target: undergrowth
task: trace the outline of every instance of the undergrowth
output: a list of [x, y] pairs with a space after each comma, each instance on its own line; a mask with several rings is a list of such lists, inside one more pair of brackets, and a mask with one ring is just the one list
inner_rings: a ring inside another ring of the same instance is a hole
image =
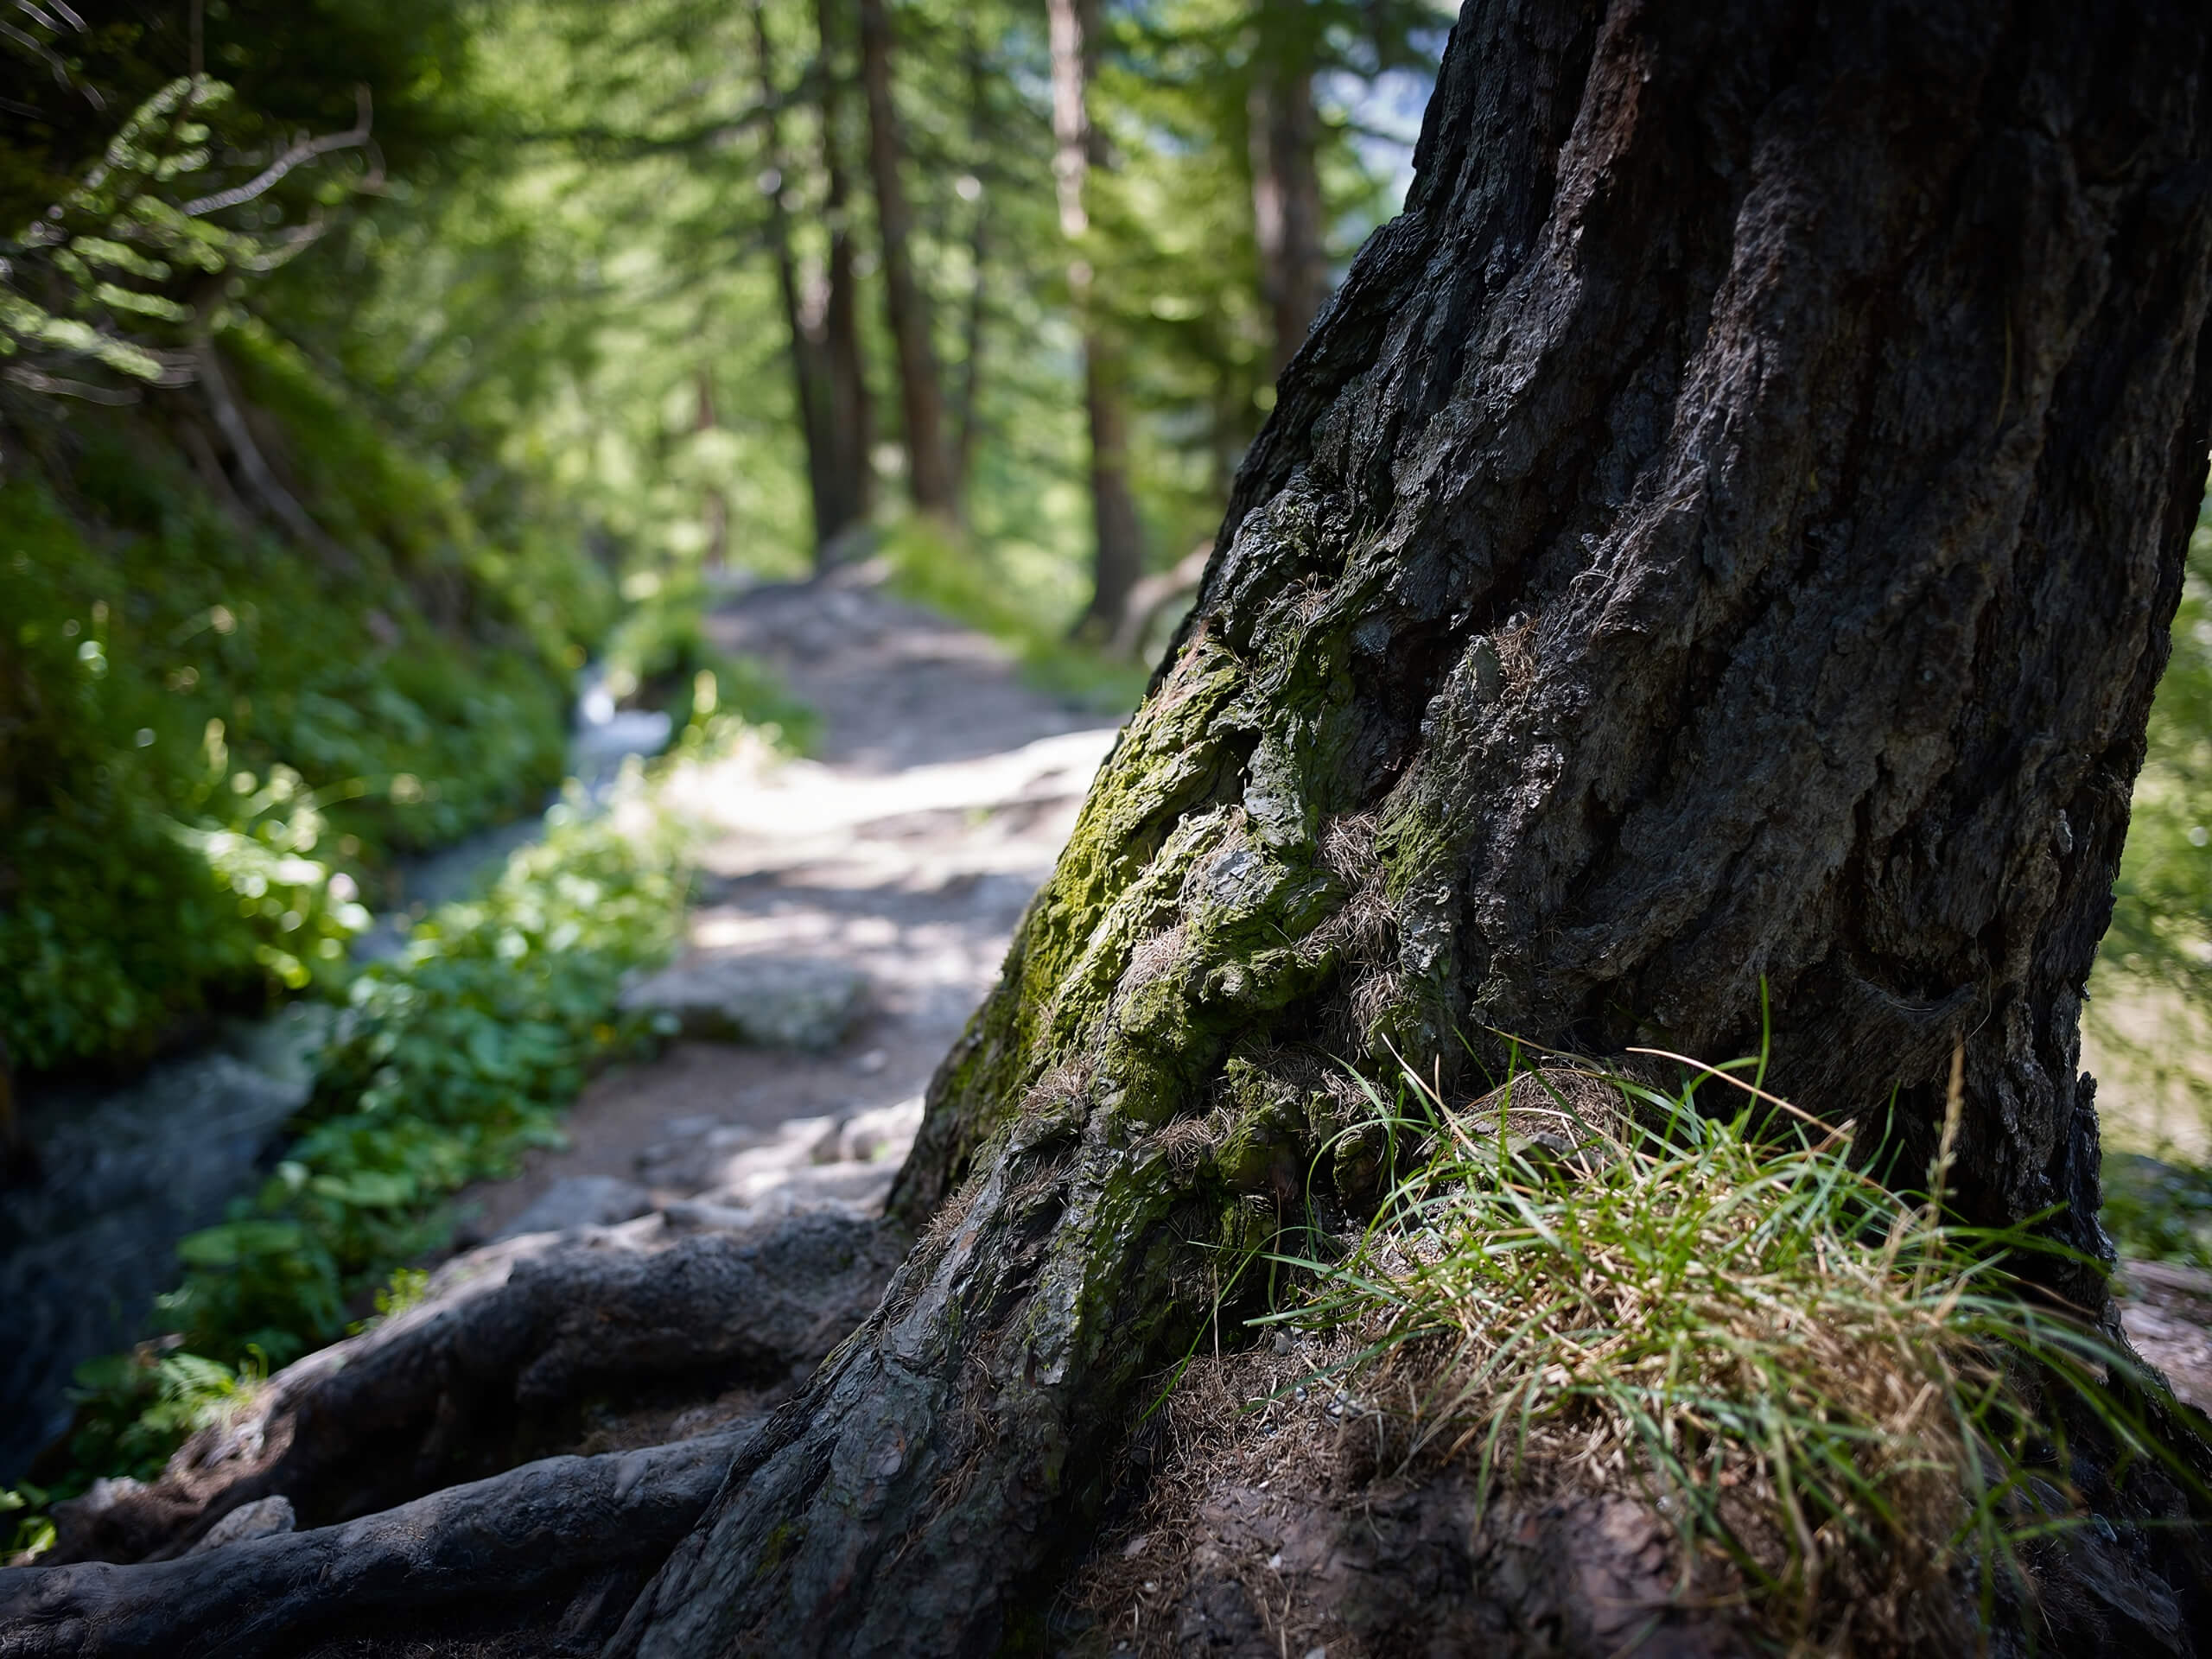
[[753, 659], [721, 651], [709, 637], [705, 619], [711, 598], [702, 581], [652, 575], [625, 585], [634, 602], [607, 637], [601, 658], [606, 690], [618, 705], [664, 709], [677, 731], [716, 713], [738, 716], [789, 753], [807, 753], [819, 739], [819, 720], [814, 710], [791, 696], [774, 672]]
[[75, 408], [0, 436], [0, 1047], [20, 1068], [140, 1058], [204, 1009], [254, 1005], [340, 974], [354, 892], [370, 894], [395, 857], [536, 810], [563, 776], [568, 678], [609, 617], [612, 591], [582, 547], [518, 525], [496, 538], [470, 514], [457, 480], [397, 446], [283, 343], [249, 326], [224, 335], [224, 353], [276, 455], [332, 540], [327, 557], [290, 545], [213, 491], [155, 413]]
[[[2029, 1224], [1999, 1231], [1961, 1225], [1932, 1197], [1890, 1192], [1856, 1167], [1847, 1132], [1815, 1125], [1761, 1089], [1758, 1063], [1691, 1073], [1677, 1093], [1571, 1064], [1522, 1071], [1471, 1107], [1452, 1108], [1409, 1066], [1391, 1092], [1363, 1082], [1407, 1169], [1363, 1230], [1273, 1257], [1305, 1290], [1259, 1319], [1337, 1357], [1316, 1373], [1388, 1433], [1401, 1471], [1458, 1461], [1488, 1497], [1570, 1488], [1637, 1493], [1678, 1528], [1682, 1596], [1740, 1603], [1794, 1651], [1848, 1651], [1858, 1646], [1968, 1652], [1997, 1605], [2030, 1599], [2020, 1553], [2033, 1539], [2082, 1522], [2055, 1402], [2075, 1402], [2126, 1462], [2165, 1456], [2113, 1400], [2106, 1378], [2128, 1363], [2085, 1322], [2024, 1285], [2022, 1263], [2052, 1249]], [[1929, 1190], [1941, 1194], [1960, 1107], [1955, 1071], [1949, 1120]], [[1741, 1091], [1717, 1112], [1713, 1091]]]
[[[679, 938], [688, 875], [685, 840], [656, 800], [667, 761], [649, 772], [632, 762], [606, 810], [588, 811], [578, 796], [552, 812], [544, 840], [516, 852], [482, 896], [442, 906], [415, 927], [403, 955], [358, 976], [287, 1153], [258, 1192], [235, 1201], [226, 1221], [181, 1241], [182, 1284], [158, 1300], [156, 1339], [79, 1369], [77, 1420], [64, 1463], [0, 1504], [29, 1509], [19, 1520], [16, 1550], [34, 1550], [52, 1535], [41, 1511], [104, 1475], [151, 1478], [187, 1434], [226, 1408], [268, 1369], [345, 1332], [349, 1313], [374, 1299], [379, 1313], [404, 1305], [421, 1287], [406, 1265], [448, 1240], [454, 1222], [444, 1200], [467, 1183], [510, 1173], [524, 1148], [559, 1143], [561, 1113], [595, 1067], [649, 1046], [662, 1034], [645, 1016], [617, 1010], [625, 975], [666, 957]], [[737, 736], [742, 723], [724, 716], [690, 728], [671, 763], [695, 760]]]

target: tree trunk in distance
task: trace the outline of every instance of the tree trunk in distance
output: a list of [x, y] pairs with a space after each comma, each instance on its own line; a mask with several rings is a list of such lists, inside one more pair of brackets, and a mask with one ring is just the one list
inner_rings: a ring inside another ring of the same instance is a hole
[[900, 175], [903, 148], [893, 95], [891, 25], [884, 0], [858, 0], [861, 78], [868, 115], [870, 170], [876, 201], [887, 323], [896, 354], [911, 498], [918, 509], [949, 522], [957, 520], [958, 509], [944, 442], [942, 383], [931, 326], [929, 306], [912, 266], [912, 213]]
[[[728, 542], [728, 502], [722, 490], [710, 486], [703, 493], [702, 508], [709, 537], [703, 557], [704, 569], [715, 574], [726, 569]], [[719, 423], [710, 374], [703, 365], [694, 372], [696, 394], [694, 430], [701, 434], [715, 429]], [[779, 226], [777, 238], [779, 252], [788, 259], [788, 243]], [[798, 336], [794, 334], [794, 355], [796, 362]]]
[[[974, 217], [970, 225], [969, 251], [972, 277], [963, 328], [963, 352], [959, 385], [955, 404], [950, 463], [954, 496], [964, 504], [968, 498], [979, 423], [979, 404], [988, 294], [986, 276], [991, 245], [992, 199], [979, 172], [961, 180], [960, 194], [974, 188]], [[986, 55], [973, 14], [965, 25], [963, 53], [968, 86], [970, 152], [981, 166], [991, 146]]]
[[[797, 268], [785, 196], [785, 156], [776, 111], [781, 95], [763, 0], [753, 0], [751, 12], [762, 108], [767, 111], [762, 130], [765, 169], [760, 182], [769, 204], [769, 236], [786, 324], [794, 385], [794, 404], [806, 457], [816, 558], [844, 525], [844, 504], [840, 498], [849, 488], [839, 477], [838, 435], [834, 428], [830, 366], [818, 312], [810, 316]], [[707, 382], [701, 380], [703, 410]]]
[[1306, 0], [1263, 0], [1259, 15], [1259, 41], [1248, 106], [1254, 214], [1262, 300], [1269, 315], [1273, 376], [1276, 380], [1304, 340], [1329, 291], [1317, 157], [1319, 118], [1313, 102], [1309, 52], [1302, 48], [1312, 27], [1302, 16]]
[[1061, 228], [1072, 250], [1068, 269], [1070, 291], [1082, 326], [1086, 419], [1090, 447], [1090, 480], [1094, 533], [1093, 584], [1090, 602], [1077, 624], [1078, 633], [1109, 638], [1119, 626], [1131, 591], [1143, 574], [1143, 539], [1128, 478], [1128, 426], [1123, 356], [1098, 314], [1092, 296], [1094, 271], [1083, 251], [1089, 229], [1087, 191], [1090, 171], [1105, 164], [1104, 142], [1090, 118], [1090, 92], [1097, 61], [1098, 10], [1096, 0], [1047, 0], [1053, 82], [1054, 168]]
[[[2065, 1205], [2050, 1230], [2100, 1255], [2094, 1085], [2076, 1074], [2079, 998], [2103, 926], [2211, 427], [2212, 12], [2179, 1], [2095, 12], [2048, 0], [1998, 19], [1964, 0], [1837, 11], [1803, 4], [1471, 4], [1459, 20], [1424, 125], [1407, 212], [1371, 239], [1298, 359], [1241, 474], [1197, 607], [1094, 787], [1058, 870], [1027, 913], [998, 985], [943, 1067], [893, 1206], [929, 1226], [875, 1313], [740, 1459], [708, 1516], [632, 1610], [613, 1654], [950, 1653], [987, 1649], [1047, 1596], [1058, 1559], [1102, 1502], [1116, 1435], [1207, 1317], [1215, 1249], [1266, 1240], [1322, 1139], [1351, 1121], [1320, 1078], [1330, 1054], [1452, 1058], [1452, 1031], [1499, 1030], [1618, 1062], [1639, 1046], [1723, 1060], [1757, 1046], [1762, 982], [1772, 993], [1776, 1087], [1836, 1118], [1895, 1108], [1908, 1153], [1928, 1148], [1955, 1043], [1966, 1050], [1960, 1204], [1991, 1223]], [[1379, 1172], [1355, 1140], [1319, 1178], [1357, 1204]]]
[[844, 32], [839, 0], [817, 0], [817, 26], [820, 46], [817, 108], [829, 246], [824, 284], [818, 306], [809, 300], [810, 326], [818, 328], [827, 364], [829, 399], [827, 418], [835, 491], [830, 524], [817, 537], [817, 567], [834, 559], [846, 533], [866, 524], [874, 506], [873, 410], [860, 334], [850, 184], [845, 162], [843, 82]]

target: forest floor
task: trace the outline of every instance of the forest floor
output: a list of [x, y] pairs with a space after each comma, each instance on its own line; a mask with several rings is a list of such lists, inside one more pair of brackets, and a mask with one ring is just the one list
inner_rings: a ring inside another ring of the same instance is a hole
[[[1051, 869], [1115, 728], [1027, 685], [1009, 652], [987, 637], [885, 594], [878, 570], [857, 566], [820, 583], [767, 585], [737, 595], [707, 619], [716, 645], [771, 664], [822, 722], [814, 757], [785, 761], [758, 747], [697, 772], [673, 798], [703, 837], [683, 968], [748, 958], [770, 974], [831, 964], [865, 980], [864, 1012], [840, 1044], [824, 1052], [680, 1039], [654, 1059], [611, 1069], [588, 1087], [568, 1118], [568, 1147], [531, 1154], [518, 1175], [462, 1194], [463, 1247], [542, 1221], [605, 1224], [703, 1198], [775, 1210], [817, 1203], [868, 1210], [880, 1202], [912, 1135], [927, 1080], [992, 982], [1024, 906]], [[2192, 1404], [2212, 1410], [2212, 1273], [2148, 1263], [2123, 1275], [2128, 1334]]]
[[[270, 1380], [239, 1421], [200, 1433], [153, 1487], [108, 1482], [66, 1515], [58, 1561], [159, 1560], [205, 1537], [242, 1541], [305, 1528], [257, 1558], [312, 1626], [316, 1551], [404, 1536], [427, 1562], [504, 1503], [528, 1509], [537, 1456], [584, 1453], [563, 1479], [638, 1459], [681, 1495], [632, 1518], [621, 1496], [563, 1510], [562, 1527], [637, 1531], [636, 1563], [527, 1591], [544, 1605], [375, 1607], [310, 1651], [319, 1659], [414, 1653], [478, 1656], [588, 1650], [706, 1500], [721, 1459], [875, 1302], [903, 1241], [871, 1223], [917, 1128], [928, 1078], [991, 983], [1023, 908], [1057, 858], [1114, 730], [1025, 683], [1011, 655], [981, 635], [890, 598], [865, 569], [820, 583], [750, 589], [709, 614], [716, 645], [771, 663], [821, 719], [816, 756], [786, 760], [760, 745], [676, 773], [662, 797], [697, 833], [699, 878], [677, 974], [736, 973], [766, 1002], [828, 975], [860, 990], [855, 1010], [816, 1051], [690, 1039], [597, 1077], [569, 1116], [568, 1145], [532, 1154], [518, 1176], [463, 1194], [466, 1235], [421, 1303]], [[1283, 1338], [1197, 1360], [1168, 1412], [1159, 1475], [1062, 1589], [1072, 1651], [1274, 1656], [1320, 1651], [1484, 1650], [1486, 1631], [1536, 1626], [1564, 1606], [1592, 1614], [1589, 1651], [1620, 1649], [1671, 1584], [1669, 1532], [1637, 1503], [1602, 1492], [1489, 1509], [1471, 1478], [1385, 1476], [1344, 1392], [1312, 1387], [1323, 1356]], [[2185, 1399], [2212, 1406], [2212, 1275], [2164, 1263], [2126, 1264], [2126, 1329]], [[1735, 1652], [1726, 1630], [1690, 1608], [1651, 1651]], [[1449, 1541], [1473, 1566], [1449, 1593], [1431, 1580]], [[379, 1619], [440, 1632], [429, 1643], [375, 1634]]]
[[865, 981], [861, 1017], [826, 1052], [679, 1039], [654, 1060], [616, 1067], [593, 1082], [569, 1116], [568, 1147], [531, 1154], [521, 1174], [462, 1194], [465, 1243], [500, 1235], [530, 1217], [613, 1223], [646, 1207], [717, 1195], [749, 1203], [879, 1203], [912, 1134], [926, 1082], [993, 981], [1021, 911], [1050, 870], [1115, 729], [1097, 715], [1074, 711], [1026, 684], [1009, 653], [986, 637], [888, 597], [865, 566], [817, 583], [756, 588], [727, 602], [707, 619], [716, 645], [771, 664], [821, 721], [814, 757], [786, 761], [756, 748], [688, 775], [671, 798], [702, 837], [696, 896], [679, 969], [745, 960], [772, 979], [838, 969]]

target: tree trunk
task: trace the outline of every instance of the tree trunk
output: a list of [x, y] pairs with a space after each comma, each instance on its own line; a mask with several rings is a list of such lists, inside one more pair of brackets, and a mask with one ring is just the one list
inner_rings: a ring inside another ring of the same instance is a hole
[[[702, 514], [707, 531], [707, 543], [703, 552], [703, 569], [713, 574], [726, 570], [728, 543], [728, 501], [721, 488], [709, 485], [702, 493]], [[696, 392], [694, 432], [703, 433], [715, 429], [719, 423], [710, 374], [703, 365], [695, 371]], [[779, 224], [777, 227], [778, 252], [788, 264], [788, 243]], [[794, 357], [797, 360], [797, 337], [794, 334]]]
[[1254, 214], [1262, 295], [1270, 321], [1273, 378], [1277, 379], [1303, 341], [1329, 290], [1317, 156], [1319, 119], [1314, 105], [1306, 0], [1263, 0], [1248, 109]]
[[[980, 172], [961, 181], [962, 194], [974, 187], [974, 213], [969, 232], [970, 283], [963, 328], [963, 355], [954, 416], [950, 466], [955, 498], [964, 504], [968, 499], [980, 421], [981, 380], [989, 298], [986, 275], [991, 253], [992, 195]], [[981, 169], [991, 150], [992, 137], [987, 59], [976, 19], [971, 13], [967, 23], [963, 52], [967, 79], [971, 152]]]
[[[12, 1069], [4, 1039], [0, 1039], [0, 1187], [34, 1178], [38, 1169], [36, 1155], [15, 1099]], [[0, 683], [0, 699], [5, 699], [10, 688]]]
[[903, 147], [893, 97], [891, 26], [884, 0], [859, 0], [861, 65], [869, 124], [868, 159], [876, 201], [887, 323], [895, 347], [911, 498], [918, 509], [950, 522], [958, 511], [944, 440], [941, 375], [932, 338], [929, 304], [912, 269], [913, 216], [901, 177]]
[[[786, 199], [785, 156], [776, 110], [781, 98], [764, 3], [754, 0], [751, 10], [762, 109], [766, 111], [762, 126], [763, 153], [766, 162], [761, 182], [769, 206], [769, 236], [788, 333], [796, 414], [805, 453], [817, 563], [824, 548], [844, 526], [849, 485], [839, 475], [842, 458], [833, 423], [834, 400], [830, 359], [818, 312], [808, 307], [795, 258]], [[706, 382], [702, 375], [702, 401], [705, 410]]]
[[[1926, 1147], [1955, 1042], [1967, 1053], [1962, 1204], [1986, 1222], [2065, 1205], [2050, 1230], [2100, 1255], [2093, 1086], [2075, 1071], [2080, 993], [2103, 925], [2212, 418], [2211, 15], [2178, 3], [2096, 14], [2049, 0], [2003, 19], [1942, 0], [1845, 14], [1803, 5], [1478, 4], [1461, 16], [1426, 122], [1408, 212], [1372, 240], [1298, 359], [1241, 476], [1198, 605], [1094, 791], [989, 999], [941, 1071], [893, 1204], [931, 1224], [874, 1316], [738, 1459], [709, 1513], [632, 1611], [614, 1654], [945, 1653], [985, 1650], [1033, 1614], [1102, 1497], [1122, 1426], [1207, 1318], [1217, 1252], [1266, 1236], [1340, 1112], [1314, 1079], [1330, 1053], [1452, 1057], [1452, 1032], [1495, 1028], [1601, 1057], [1646, 1045], [1722, 1060], [1757, 1045], [1762, 982], [1773, 997], [1777, 1085], [1837, 1117], [1894, 1108], [1909, 1146]], [[1357, 1201], [1370, 1173], [1356, 1155], [1320, 1173]]]
[[1093, 587], [1077, 631], [1104, 639], [1114, 636], [1143, 568], [1143, 540], [1128, 476], [1128, 426], [1123, 356], [1093, 297], [1094, 271], [1084, 251], [1089, 229], [1087, 193], [1090, 173], [1105, 163], [1104, 142], [1090, 118], [1090, 90], [1096, 75], [1098, 29], [1097, 0], [1048, 0], [1052, 67], [1056, 180], [1061, 229], [1073, 249], [1068, 268], [1070, 289], [1083, 333], [1085, 412], [1090, 446], [1090, 479], [1094, 534]]
[[817, 22], [820, 45], [818, 118], [829, 250], [819, 303], [810, 296], [806, 308], [809, 327], [818, 332], [828, 369], [826, 422], [832, 490], [826, 518], [817, 518], [817, 563], [832, 562], [849, 533], [866, 524], [873, 508], [873, 410], [860, 332], [850, 185], [844, 160], [843, 29], [838, 0], [817, 0]]

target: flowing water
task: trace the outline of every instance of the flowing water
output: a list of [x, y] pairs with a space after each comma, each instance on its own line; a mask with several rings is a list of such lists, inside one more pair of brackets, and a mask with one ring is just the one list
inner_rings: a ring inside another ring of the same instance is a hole
[[[327, 1033], [333, 1009], [302, 1001], [263, 1021], [226, 1020], [193, 1049], [167, 1057], [124, 1084], [73, 1082], [26, 1090], [23, 1117], [41, 1164], [36, 1181], [0, 1192], [0, 1485], [19, 1478], [39, 1448], [67, 1427], [71, 1374], [85, 1361], [124, 1348], [142, 1334], [154, 1298], [176, 1283], [175, 1243], [186, 1235], [220, 1221], [230, 1200], [255, 1185], [283, 1141], [286, 1122], [308, 1097], [312, 1056]], [[397, 887], [406, 900], [354, 941], [357, 961], [396, 955], [413, 920], [426, 909], [465, 893], [543, 830], [535, 817], [490, 830], [400, 865]], [[604, 793], [629, 755], [656, 753], [671, 734], [666, 714], [616, 709], [594, 671], [585, 672], [569, 759], [572, 773], [590, 795]]]

